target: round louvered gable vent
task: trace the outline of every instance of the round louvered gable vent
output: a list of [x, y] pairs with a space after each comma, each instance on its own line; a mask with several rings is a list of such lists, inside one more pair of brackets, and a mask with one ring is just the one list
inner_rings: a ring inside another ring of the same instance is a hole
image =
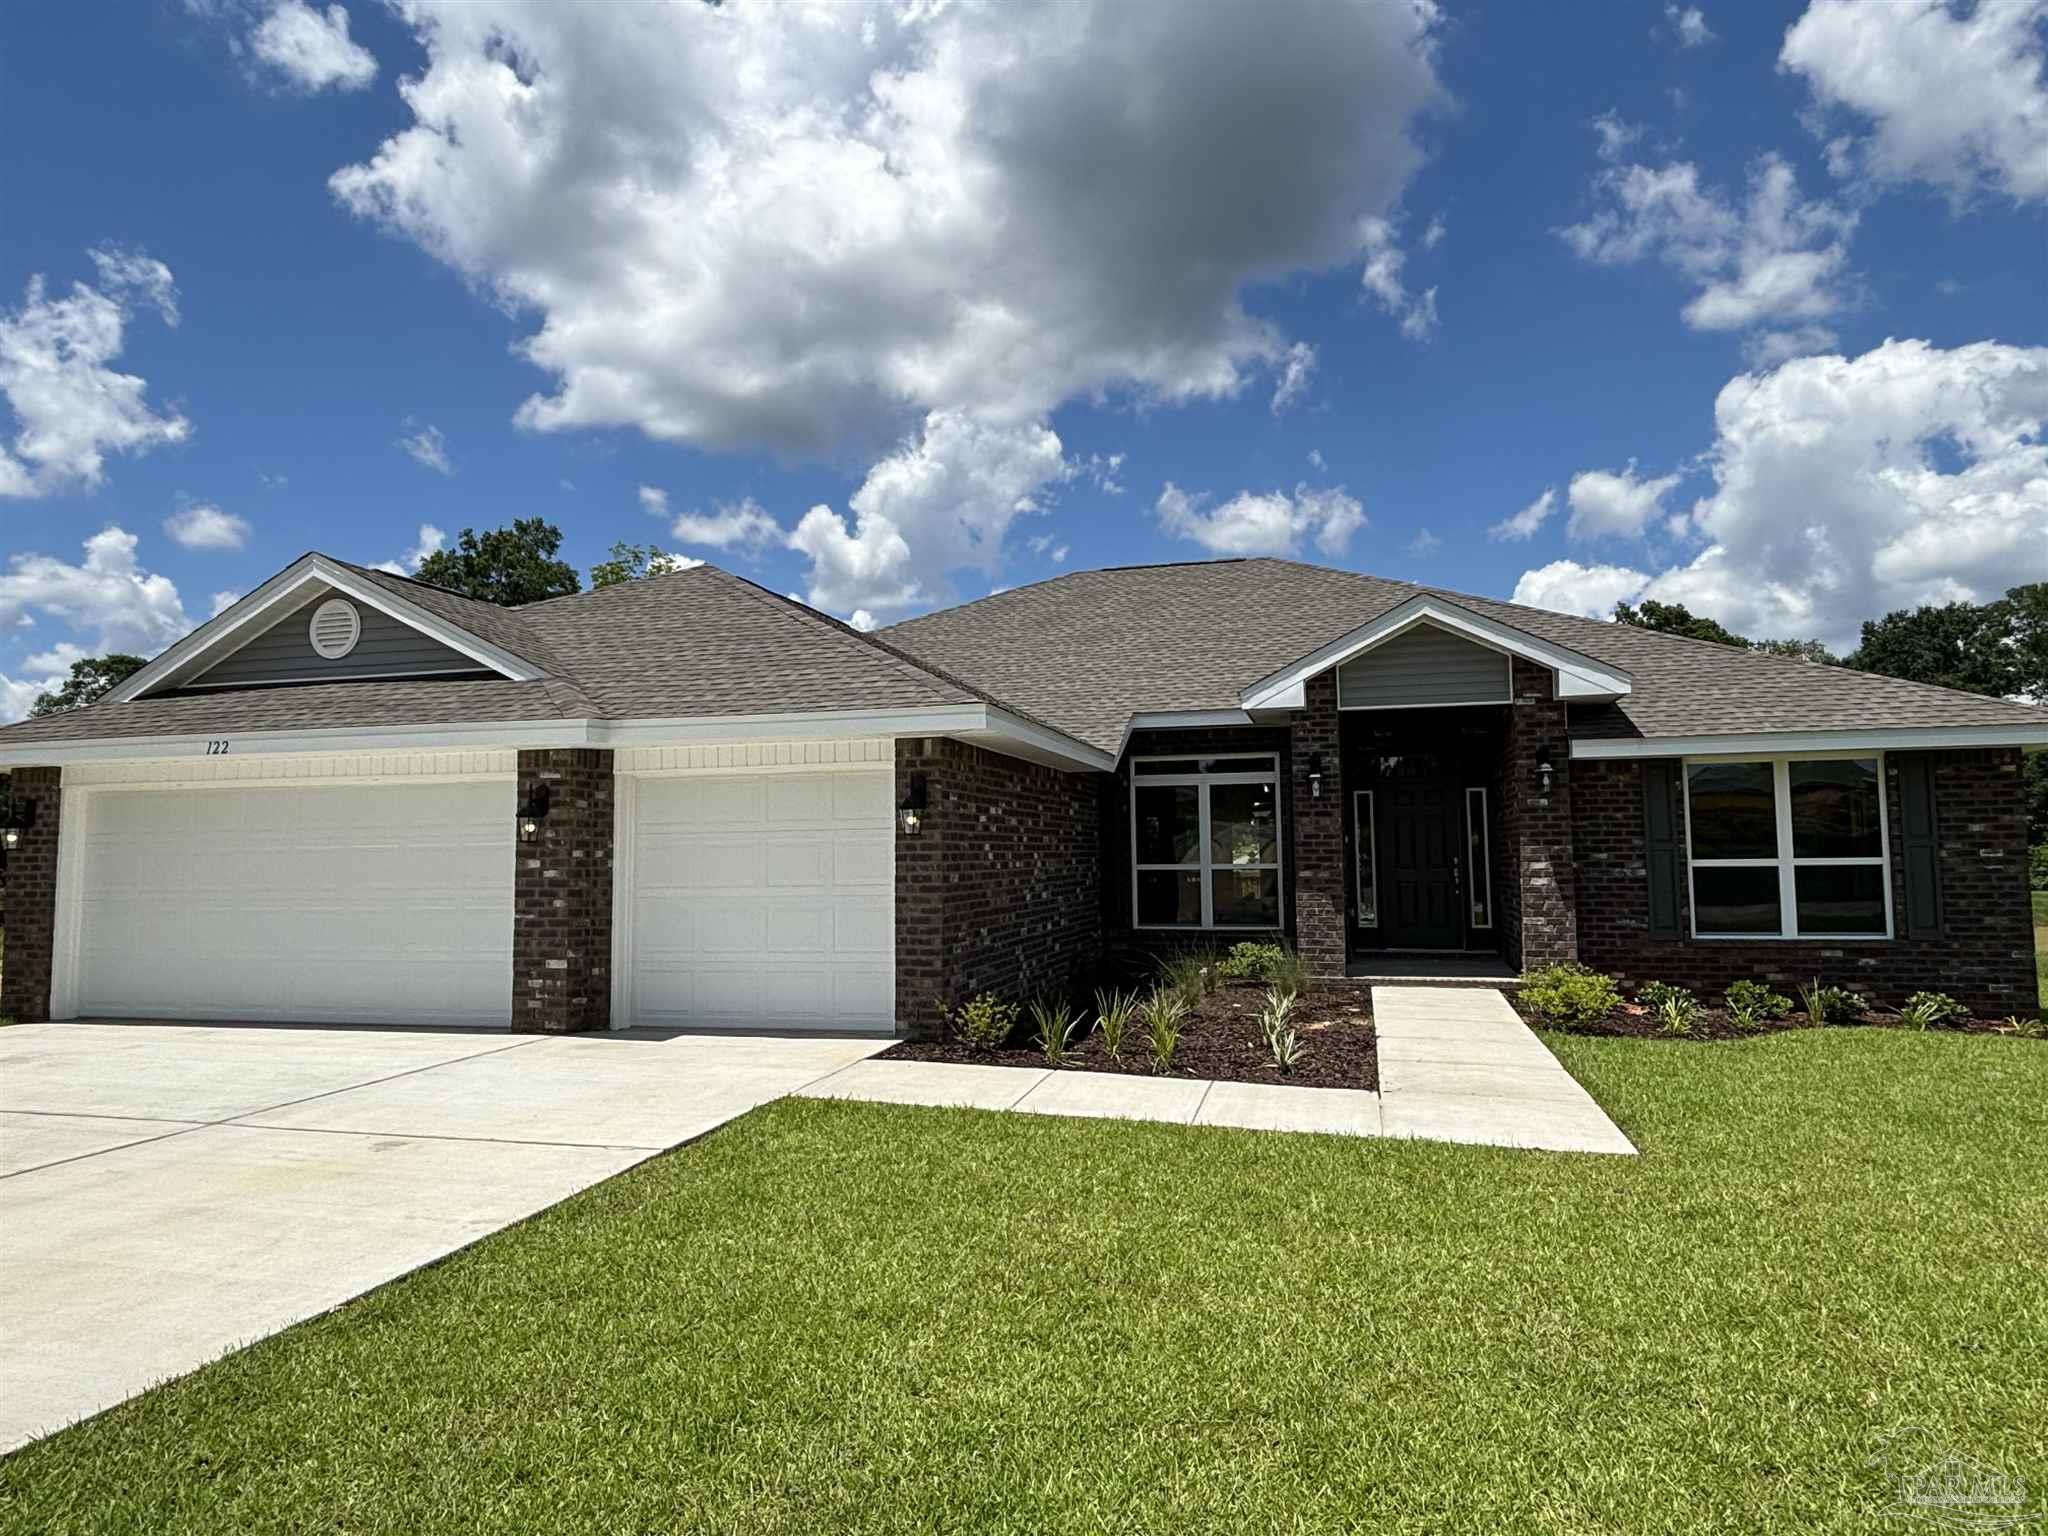
[[361, 619], [355, 606], [346, 600], [335, 598], [321, 603], [313, 614], [309, 628], [310, 643], [317, 654], [326, 659], [337, 659], [347, 656], [355, 647], [361, 635]]

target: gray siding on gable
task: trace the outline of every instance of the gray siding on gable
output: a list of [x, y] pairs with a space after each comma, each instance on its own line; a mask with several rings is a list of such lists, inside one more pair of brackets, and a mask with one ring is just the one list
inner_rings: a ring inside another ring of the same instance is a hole
[[1424, 622], [1346, 662], [1337, 669], [1340, 709], [1396, 708], [1444, 704], [1505, 703], [1509, 697], [1509, 657]]
[[226, 686], [255, 686], [296, 681], [375, 677], [384, 678], [490, 671], [479, 662], [438, 642], [377, 609], [351, 599], [361, 618], [361, 636], [350, 654], [333, 660], [320, 657], [312, 648], [308, 630], [313, 611], [333, 593], [323, 592], [287, 614], [263, 633], [204, 672], [181, 681], [180, 689]]

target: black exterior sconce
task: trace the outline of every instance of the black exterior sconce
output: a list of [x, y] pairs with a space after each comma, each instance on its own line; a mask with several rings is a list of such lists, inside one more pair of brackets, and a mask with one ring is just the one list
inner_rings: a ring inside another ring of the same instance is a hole
[[1322, 782], [1324, 767], [1321, 751], [1312, 751], [1309, 756], [1307, 766], [1309, 785], [1312, 798], [1320, 798], [1322, 791]]
[[899, 831], [905, 836], [916, 836], [921, 832], [928, 807], [928, 782], [925, 773], [914, 773], [910, 777], [897, 807], [897, 820]]
[[532, 842], [537, 839], [541, 825], [548, 816], [551, 806], [551, 787], [546, 781], [537, 781], [530, 787], [525, 801], [518, 810], [518, 835], [521, 842]]
[[0, 870], [5, 868], [7, 856], [19, 846], [22, 833], [33, 828], [36, 824], [38, 801], [28, 800], [12, 800], [4, 820], [0, 822]]
[[1545, 796], [1549, 795], [1552, 789], [1555, 771], [1555, 766], [1550, 748], [1546, 745], [1538, 749], [1535, 765], [1540, 793]]

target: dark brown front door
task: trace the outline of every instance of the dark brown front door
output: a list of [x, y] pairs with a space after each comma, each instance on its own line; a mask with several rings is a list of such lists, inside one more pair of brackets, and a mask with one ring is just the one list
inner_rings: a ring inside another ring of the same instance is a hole
[[1380, 814], [1382, 927], [1388, 947], [1460, 949], [1463, 943], [1463, 908], [1459, 862], [1462, 797], [1456, 787], [1428, 781], [1391, 781], [1382, 784]]

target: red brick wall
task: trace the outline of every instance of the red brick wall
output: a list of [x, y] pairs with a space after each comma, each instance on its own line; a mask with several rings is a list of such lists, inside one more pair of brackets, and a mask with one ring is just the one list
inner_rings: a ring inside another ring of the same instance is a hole
[[[1512, 664], [1514, 703], [1510, 706], [1504, 745], [1501, 832], [1507, 847], [1507, 881], [1499, 896], [1505, 955], [1524, 969], [1535, 969], [1576, 958], [1580, 947], [1575, 890], [1573, 788], [1565, 704], [1555, 700], [1550, 671], [1517, 657]], [[1536, 762], [1546, 747], [1555, 767], [1549, 795], [1540, 791]]]
[[925, 775], [928, 809], [919, 835], [896, 834], [896, 975], [898, 1027], [909, 1035], [930, 1036], [940, 1032], [946, 1012], [966, 998], [987, 990], [1019, 1003], [1037, 995], [1067, 995], [1092, 984], [1102, 954], [1101, 803], [1107, 775], [1064, 773], [944, 738], [899, 739], [896, 771], [899, 801], [916, 773]]
[[[1636, 983], [1654, 978], [1717, 993], [1733, 980], [1746, 977], [1769, 981], [1790, 995], [1793, 986], [1814, 980], [1847, 985], [1895, 1006], [1917, 989], [1945, 990], [1981, 1014], [2000, 1016], [2036, 1007], [2036, 987], [2026, 873], [2026, 817], [2020, 789], [2021, 754], [2015, 749], [1927, 754], [1934, 771], [1944, 936], [1937, 940], [1669, 941], [1649, 938], [1643, 794], [1639, 762], [1573, 762], [1580, 954], [1586, 964]], [[1898, 753], [1886, 758], [1895, 934], [1906, 933]], [[1691, 931], [1689, 882], [1681, 881], [1681, 933]]]
[[12, 795], [17, 808], [35, 802], [36, 824], [21, 833], [19, 844], [8, 856], [5, 889], [5, 968], [0, 970], [0, 1014], [17, 1022], [44, 1022], [49, 1016], [62, 769], [54, 767], [22, 767], [12, 771]]
[[516, 842], [516, 827], [508, 825], [507, 836], [515, 840], [512, 1030], [527, 1033], [565, 1033], [610, 1027], [614, 821], [612, 752], [603, 749], [569, 748], [520, 751], [518, 761], [518, 804], [525, 805], [534, 785], [547, 784], [552, 802], [534, 843]]
[[[1294, 813], [1290, 852], [1295, 864], [1293, 921], [1295, 945], [1315, 975], [1342, 976], [1346, 967], [1348, 914], [1347, 894], [1349, 859], [1335, 671], [1309, 678], [1305, 686], [1305, 708], [1290, 721], [1291, 795]], [[1321, 795], [1313, 795], [1309, 772], [1312, 754], [1322, 758]]]

